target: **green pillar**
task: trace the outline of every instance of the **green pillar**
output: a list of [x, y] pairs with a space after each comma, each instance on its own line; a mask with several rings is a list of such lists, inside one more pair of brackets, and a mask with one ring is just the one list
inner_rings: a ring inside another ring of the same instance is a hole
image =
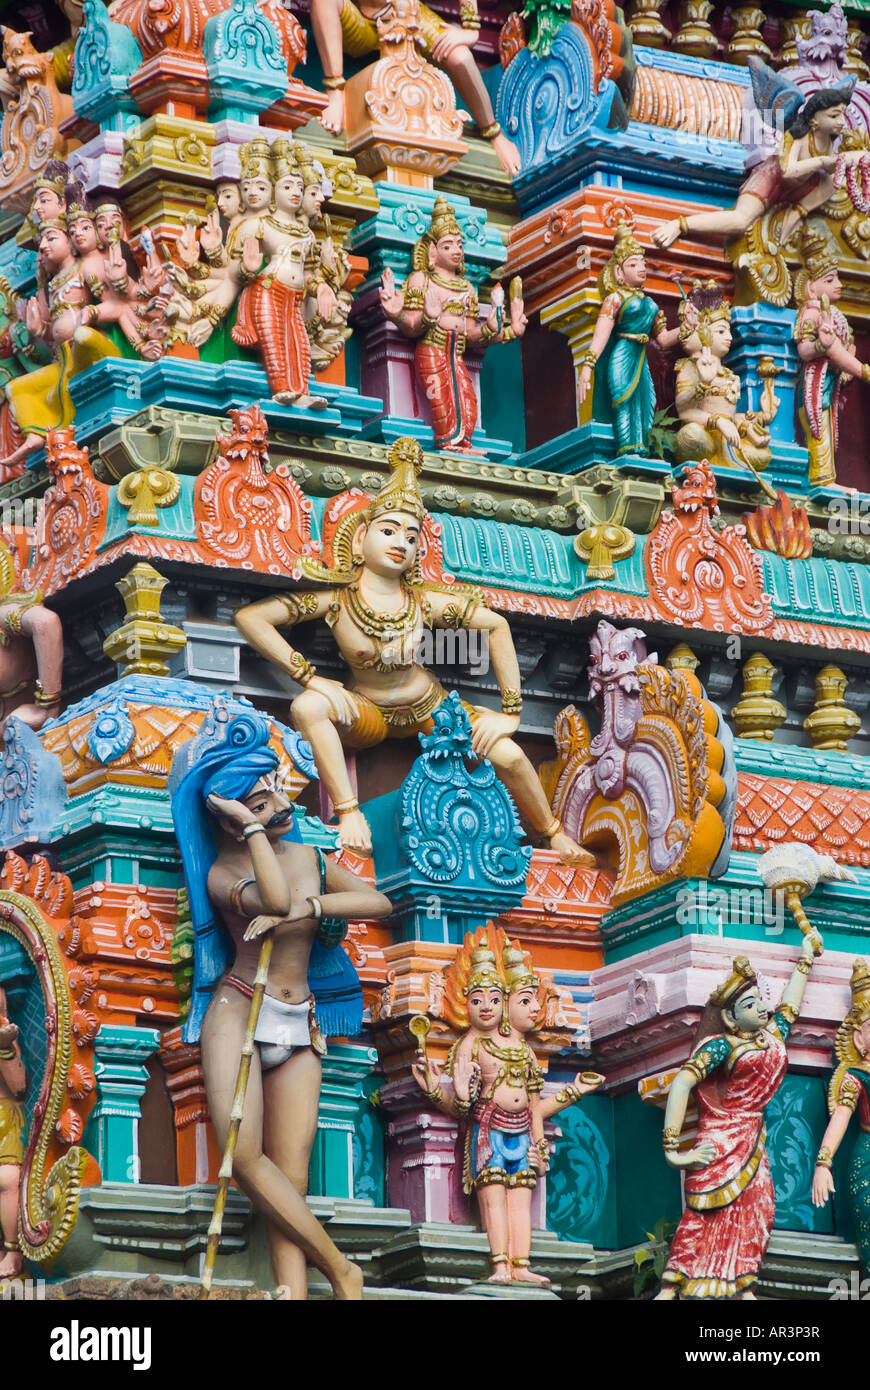
[[330, 1042], [328, 1055], [323, 1059], [322, 1084], [317, 1132], [312, 1153], [309, 1177], [311, 1195], [341, 1198], [370, 1198], [377, 1203], [382, 1199], [384, 1164], [382, 1126], [379, 1118], [368, 1100], [366, 1083], [377, 1063], [376, 1049], [360, 1044]]
[[159, 1048], [160, 1036], [157, 1029], [104, 1024], [95, 1041], [94, 1071], [97, 1082], [97, 1101], [89, 1117], [84, 1144], [97, 1159], [104, 1182], [138, 1182], [140, 1178], [138, 1131], [140, 1116], [140, 1101], [148, 1079], [145, 1062]]

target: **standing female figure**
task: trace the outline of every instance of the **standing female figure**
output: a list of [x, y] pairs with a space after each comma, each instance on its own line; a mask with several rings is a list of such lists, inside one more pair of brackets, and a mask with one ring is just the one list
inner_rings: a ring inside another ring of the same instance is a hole
[[[775, 1211], [774, 1192], [766, 1150], [764, 1112], [780, 1085], [787, 1069], [786, 1039], [798, 1014], [819, 938], [812, 934], [804, 938], [801, 954], [777, 1010], [770, 1017], [759, 992], [756, 975], [746, 957], [735, 958], [731, 976], [712, 993], [700, 1022], [693, 1052], [671, 1086], [666, 1109], [663, 1143], [668, 1165], [686, 1170], [684, 1211], [673, 1240], [658, 1299], [755, 1299], [753, 1290], [772, 1231]], [[680, 1137], [690, 1096], [694, 1096], [699, 1112], [698, 1136], [691, 1150], [679, 1151]]]

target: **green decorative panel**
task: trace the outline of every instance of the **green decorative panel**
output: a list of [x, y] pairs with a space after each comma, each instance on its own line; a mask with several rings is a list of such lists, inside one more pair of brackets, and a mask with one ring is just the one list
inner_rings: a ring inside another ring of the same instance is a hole
[[811, 1188], [816, 1155], [827, 1121], [825, 1092], [827, 1078], [788, 1074], [766, 1110], [767, 1146], [776, 1199], [775, 1228], [826, 1234], [833, 1233], [833, 1221], [830, 1204], [820, 1210], [812, 1207]]
[[563, 1137], [558, 1141], [547, 1182], [547, 1227], [564, 1239], [589, 1241], [598, 1249], [616, 1249], [642, 1243], [658, 1219], [678, 1220], [681, 1208], [679, 1176], [666, 1166], [661, 1149], [662, 1111], [642, 1102], [635, 1091], [615, 1098], [591, 1096], [555, 1117]]

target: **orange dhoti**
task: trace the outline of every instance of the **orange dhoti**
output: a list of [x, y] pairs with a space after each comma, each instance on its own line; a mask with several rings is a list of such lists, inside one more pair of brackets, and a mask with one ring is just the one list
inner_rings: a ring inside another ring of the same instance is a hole
[[459, 345], [464, 340], [454, 333], [447, 333], [444, 347], [425, 342], [418, 342], [415, 357], [417, 372], [430, 405], [436, 448], [470, 449], [472, 436], [478, 420], [478, 404], [476, 394]]
[[239, 301], [237, 322], [232, 331], [232, 339], [241, 346], [259, 346], [272, 394], [287, 393], [296, 397], [308, 392], [311, 360], [310, 346], [303, 315], [303, 291], [292, 289], [276, 281], [268, 285], [260, 280], [244, 289]]

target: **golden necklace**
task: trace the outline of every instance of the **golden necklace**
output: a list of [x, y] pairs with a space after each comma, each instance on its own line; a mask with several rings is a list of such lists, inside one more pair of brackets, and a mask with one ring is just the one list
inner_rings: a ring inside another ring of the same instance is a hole
[[411, 632], [417, 624], [419, 606], [417, 596], [410, 588], [405, 590], [406, 595], [403, 607], [395, 614], [385, 614], [372, 609], [361, 596], [358, 583], [347, 585], [343, 592], [348, 613], [355, 625], [367, 636], [378, 639], [390, 634], [396, 637], [403, 636]]

